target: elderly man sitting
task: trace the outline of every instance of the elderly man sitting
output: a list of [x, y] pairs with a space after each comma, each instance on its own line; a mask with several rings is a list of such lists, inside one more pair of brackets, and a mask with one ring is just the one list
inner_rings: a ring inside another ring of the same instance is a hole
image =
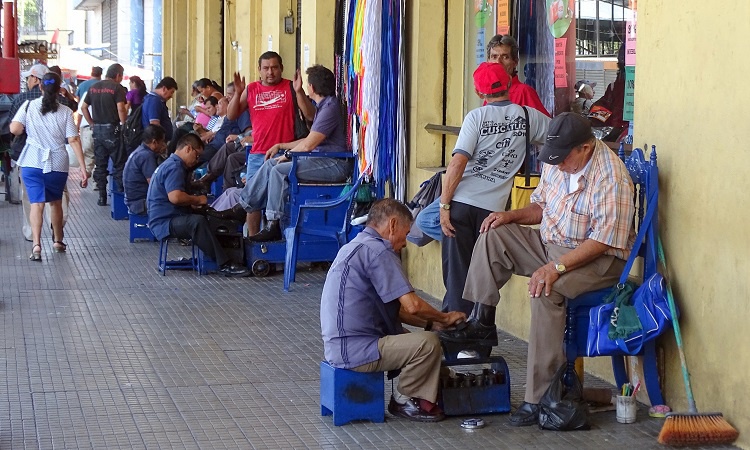
[[[431, 330], [446, 329], [466, 320], [465, 314], [460, 312], [443, 313], [433, 308], [415, 293], [403, 270], [398, 253], [405, 245], [412, 220], [411, 212], [401, 203], [392, 199], [384, 199], [376, 202], [370, 210], [366, 229], [340, 250], [327, 275], [321, 299], [321, 326], [326, 361], [333, 366], [361, 372], [377, 372], [401, 369], [399, 380], [388, 407], [391, 414], [422, 422], [441, 421], [445, 416], [436, 404], [442, 354], [439, 339]], [[423, 327], [426, 331], [404, 332], [401, 323]]]
[[[220, 217], [241, 220], [246, 218], [251, 241], [272, 241], [282, 238], [279, 222], [284, 213], [286, 193], [288, 189], [288, 175], [291, 170], [290, 154], [294, 152], [342, 152], [346, 150], [346, 140], [344, 127], [338, 102], [335, 96], [335, 77], [329, 69], [318, 64], [307, 69], [310, 97], [315, 101], [317, 110], [308, 137], [296, 141], [274, 145], [266, 153], [265, 162], [243, 189], [239, 204], [232, 209], [218, 213]], [[346, 180], [352, 173], [352, 161], [332, 158], [318, 157], [300, 160], [297, 165], [297, 175], [300, 180], [318, 182], [337, 182]], [[267, 224], [265, 229], [260, 232], [261, 211], [264, 207], [266, 211]], [[284, 155], [276, 157], [282, 150]]]

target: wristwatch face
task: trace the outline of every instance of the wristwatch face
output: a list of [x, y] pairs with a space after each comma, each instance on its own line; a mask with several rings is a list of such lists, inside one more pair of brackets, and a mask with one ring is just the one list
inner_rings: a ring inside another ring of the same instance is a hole
[[561, 263], [557, 263], [555, 264], [555, 268], [559, 273], [563, 274], [566, 270], [566, 266]]
[[450, 209], [450, 204], [447, 204], [439, 203], [439, 207], [443, 209], [448, 210]]

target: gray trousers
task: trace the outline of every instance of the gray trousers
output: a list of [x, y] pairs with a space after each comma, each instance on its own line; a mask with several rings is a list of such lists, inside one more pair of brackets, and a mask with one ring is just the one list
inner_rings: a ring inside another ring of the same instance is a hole
[[[550, 384], [556, 371], [565, 361], [563, 342], [565, 323], [566, 298], [572, 299], [583, 293], [612, 286], [617, 283], [624, 267], [625, 261], [609, 255], [603, 255], [584, 266], [572, 270], [562, 275], [554, 284], [550, 295], [530, 298], [531, 316], [528, 350], [525, 401], [536, 405]], [[499, 290], [513, 275], [530, 276], [540, 267], [559, 258], [573, 249], [542, 243], [539, 230], [514, 224], [508, 224], [481, 234], [475, 246], [463, 295], [468, 300], [493, 306], [497, 305], [500, 299]]]
[[[288, 176], [291, 170], [291, 162], [277, 163], [277, 159], [268, 159], [243, 189], [240, 198], [240, 204], [248, 213], [266, 208], [266, 219], [271, 220], [280, 220], [284, 214], [289, 185]], [[351, 174], [351, 161], [336, 158], [314, 157], [315, 158], [299, 159], [297, 166], [297, 176], [301, 181], [320, 182], [334, 182], [345, 181]]]
[[403, 395], [427, 400], [433, 403], [437, 402], [442, 352], [441, 345], [436, 333], [424, 331], [419, 331], [403, 334], [386, 336], [378, 340], [379, 360], [351, 369], [358, 372], [378, 372], [401, 369], [398, 379], [397, 391]]

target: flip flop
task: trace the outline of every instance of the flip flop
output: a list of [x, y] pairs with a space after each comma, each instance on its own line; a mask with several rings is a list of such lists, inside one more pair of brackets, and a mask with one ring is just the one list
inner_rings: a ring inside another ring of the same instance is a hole
[[650, 417], [659, 418], [663, 418], [665, 417], [667, 413], [671, 412], [671, 408], [666, 405], [655, 405], [649, 409], [649, 415]]

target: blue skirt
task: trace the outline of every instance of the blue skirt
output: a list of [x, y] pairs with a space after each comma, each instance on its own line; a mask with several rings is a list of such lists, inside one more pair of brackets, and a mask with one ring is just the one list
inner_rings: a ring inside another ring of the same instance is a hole
[[28, 195], [30, 203], [43, 203], [61, 200], [68, 176], [68, 172], [55, 172], [43, 173], [42, 169], [27, 167], [21, 167], [21, 177]]

